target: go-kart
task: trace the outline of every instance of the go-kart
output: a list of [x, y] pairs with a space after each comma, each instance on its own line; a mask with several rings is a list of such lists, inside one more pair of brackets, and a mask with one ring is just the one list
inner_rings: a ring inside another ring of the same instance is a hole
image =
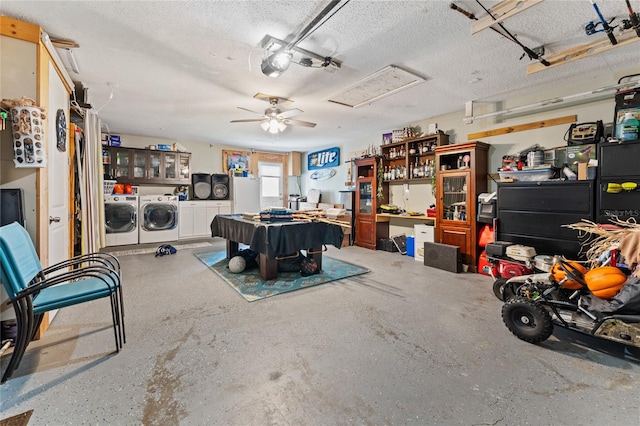
[[[519, 339], [532, 343], [538, 343], [547, 339], [552, 333], [555, 325], [640, 348], [640, 279], [632, 276], [628, 277], [616, 267], [606, 266], [606, 278], [600, 280], [602, 285], [594, 280], [585, 279], [594, 269], [588, 272], [576, 262], [570, 262], [563, 259], [556, 259], [555, 273], [549, 272], [518, 276], [506, 280], [502, 287], [504, 302], [502, 309], [502, 318], [508, 329]], [[605, 271], [601, 269], [597, 272], [604, 277]], [[592, 277], [602, 278], [593, 272]], [[589, 286], [592, 281], [598, 284]]]

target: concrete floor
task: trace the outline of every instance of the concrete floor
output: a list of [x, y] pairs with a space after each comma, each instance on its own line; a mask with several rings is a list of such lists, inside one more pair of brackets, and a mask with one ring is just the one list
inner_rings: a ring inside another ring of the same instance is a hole
[[503, 324], [500, 315], [501, 303], [491, 294], [491, 278], [474, 274], [454, 274], [426, 267], [407, 256], [353, 247], [329, 248], [328, 255], [371, 268], [371, 273], [248, 303], [192, 254], [225, 248], [223, 240], [215, 238], [212, 247], [181, 249], [174, 255], [156, 258], [153, 254], [120, 255], [124, 273], [127, 342], [123, 351], [115, 355], [107, 300], [63, 309], [41, 341], [33, 342], [13, 378], [0, 387], [2, 418], [33, 409], [31, 424], [258, 425], [389, 425], [393, 424], [530, 425], [636, 425], [640, 424], [640, 351], [617, 344], [557, 328], [549, 340], [537, 346], [516, 339]]

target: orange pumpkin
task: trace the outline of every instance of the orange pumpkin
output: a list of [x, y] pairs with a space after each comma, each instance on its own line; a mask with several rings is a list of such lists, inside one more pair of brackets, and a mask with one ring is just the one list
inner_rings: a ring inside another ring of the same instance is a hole
[[585, 281], [590, 291], [599, 298], [608, 300], [612, 298], [620, 291], [627, 279], [626, 275], [618, 268], [610, 266], [605, 266], [592, 269], [585, 276]]
[[124, 194], [124, 184], [118, 183], [117, 182], [114, 186], [113, 191], [114, 194]]
[[[565, 279], [566, 275], [565, 271], [559, 263], [554, 263], [551, 269], [551, 273], [556, 281], [556, 282], [560, 282]], [[583, 274], [587, 274], [587, 269], [579, 263], [575, 262], [564, 262], [569, 264], [566, 268], [570, 271], [576, 270]], [[569, 278], [568, 280], [562, 283], [562, 287], [567, 289], [574, 290], [580, 289], [583, 286], [578, 282]]]

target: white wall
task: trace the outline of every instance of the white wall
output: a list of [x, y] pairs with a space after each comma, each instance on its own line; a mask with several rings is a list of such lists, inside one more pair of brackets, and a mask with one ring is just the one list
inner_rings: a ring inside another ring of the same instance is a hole
[[[25, 95], [36, 101], [37, 95], [36, 72], [36, 57], [37, 45], [24, 41], [0, 35], [0, 99], [18, 99]], [[7, 121], [6, 129], [0, 132], [0, 188], [12, 189], [17, 188], [23, 188], [25, 200], [25, 214], [27, 229], [33, 241], [36, 241], [36, 173], [34, 168], [15, 168], [13, 162], [14, 154], [11, 127]], [[0, 320], [14, 319], [15, 315], [12, 306], [5, 303], [8, 298], [4, 286], [0, 286]]]
[[[0, 99], [18, 99], [25, 96], [37, 101], [36, 67], [37, 63], [37, 44], [4, 36], [0, 36]], [[32, 168], [15, 168], [13, 162], [14, 154], [11, 127], [8, 120], [6, 129], [0, 133], [0, 188], [23, 188], [25, 197], [25, 215], [27, 223], [27, 229], [33, 241], [36, 241], [36, 171]]]

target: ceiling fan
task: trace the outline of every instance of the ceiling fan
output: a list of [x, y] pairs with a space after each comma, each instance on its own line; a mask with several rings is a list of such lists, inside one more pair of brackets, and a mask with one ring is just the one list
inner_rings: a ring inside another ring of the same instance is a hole
[[246, 119], [232, 120], [231, 123], [259, 122], [262, 129], [273, 134], [284, 131], [288, 125], [295, 125], [314, 128], [316, 123], [309, 122], [290, 118], [304, 111], [296, 108], [288, 110], [281, 110], [278, 105], [280, 103], [291, 103], [291, 101], [272, 96], [261, 96], [255, 95], [256, 98], [269, 101], [270, 105], [263, 114], [243, 107], [237, 108], [262, 116], [262, 118], [252, 119]]

